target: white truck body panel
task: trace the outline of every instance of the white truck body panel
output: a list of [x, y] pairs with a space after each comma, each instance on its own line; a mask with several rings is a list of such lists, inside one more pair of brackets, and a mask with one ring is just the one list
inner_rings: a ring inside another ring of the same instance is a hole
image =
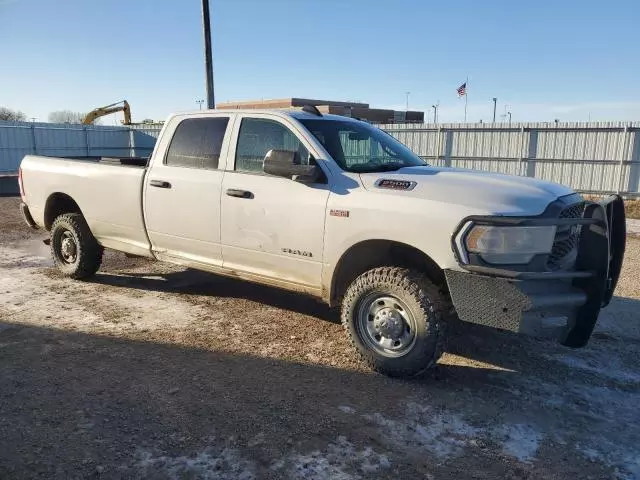
[[[222, 257], [220, 219], [221, 213], [220, 209], [222, 180], [225, 172], [224, 168], [213, 170], [171, 167], [166, 165], [163, 161], [172, 137], [164, 133], [174, 131], [184, 116], [174, 116], [167, 123], [154, 149], [152, 169], [149, 175], [149, 180], [165, 180], [171, 183], [171, 189], [162, 189], [150, 187], [149, 182], [145, 182], [143, 197], [146, 226], [154, 255], [159, 259], [202, 268], [222, 266]], [[221, 162], [225, 159], [230, 142], [232, 128], [227, 128], [222, 147]], [[230, 126], [235, 115], [213, 115], [230, 118]], [[192, 118], [205, 117], [201, 114], [187, 117]]]
[[63, 193], [74, 199], [79, 206], [93, 233], [100, 243], [106, 247], [138, 255], [150, 256], [150, 247], [145, 229], [141, 205], [142, 182], [145, 170], [139, 167], [116, 165], [92, 161], [72, 160], [61, 158], [33, 156], [29, 155], [23, 159], [21, 166], [24, 187], [29, 193], [29, 207], [36, 223], [41, 227], [45, 227], [45, 209], [48, 198], [57, 193]]
[[[98, 241], [106, 247], [177, 263], [327, 297], [338, 262], [348, 249], [362, 242], [374, 239], [396, 241], [416, 248], [426, 254], [442, 269], [460, 269], [451, 247], [451, 235], [463, 218], [472, 215], [539, 215], [554, 199], [572, 192], [569, 188], [537, 180], [468, 170], [427, 167], [407, 167], [395, 171], [372, 173], [351, 173], [341, 169], [317, 139], [300, 123], [300, 119], [319, 119], [308, 113], [280, 111], [230, 110], [217, 112], [203, 111], [173, 115], [167, 121], [158, 139], [147, 169], [52, 158], [28, 156], [23, 160], [22, 167], [29, 206], [38, 225], [44, 226], [44, 212], [47, 199], [56, 192], [66, 193], [76, 201]], [[262, 173], [234, 171], [234, 161], [241, 120], [246, 117], [271, 119], [285, 125], [315, 158], [326, 177], [327, 183], [311, 185]], [[229, 117], [217, 171], [171, 167], [163, 163], [177, 125], [185, 118]], [[415, 181], [417, 187], [408, 191], [386, 190], [374, 186], [378, 179], [395, 179]], [[241, 189], [253, 192], [252, 200], [226, 196], [227, 189]], [[165, 180], [171, 183], [171, 189], [150, 188], [150, 180]], [[325, 114], [324, 120], [357, 121]], [[348, 217], [336, 215], [332, 211], [348, 212]]]
[[[309, 185], [261, 173], [251, 173], [233, 170], [236, 154], [236, 142], [232, 142], [227, 157], [227, 170], [224, 177], [222, 191], [229, 189], [241, 189], [254, 193], [251, 200], [221, 195], [222, 211], [221, 223], [225, 226], [222, 232], [223, 267], [236, 272], [245, 272], [263, 277], [272, 277], [291, 285], [298, 285], [301, 290], [320, 295], [321, 288], [324, 230], [326, 207], [330, 192], [330, 185]], [[301, 141], [306, 148], [318, 159], [322, 154], [312, 136], [306, 136], [304, 129], [290, 120], [283, 122]], [[234, 126], [233, 138], [237, 137], [242, 118], [259, 118], [282, 121], [282, 117], [269, 113], [239, 114]], [[295, 249], [308, 255], [286, 253], [283, 249]]]
[[[551, 200], [574, 192], [568, 187], [535, 179], [474, 170], [429, 166], [427, 167], [407, 167], [393, 172], [383, 173], [369, 173], [360, 175], [364, 186], [368, 191], [377, 192], [383, 195], [405, 196], [416, 199], [421, 199], [448, 209], [452, 204], [474, 209], [492, 215], [537, 215], [543, 212]], [[415, 188], [406, 192], [374, 189], [374, 182], [381, 177], [399, 180], [417, 181]]]
[[[223, 183], [223, 190], [243, 188], [255, 194], [251, 201], [222, 195], [222, 224], [227, 226], [222, 233], [222, 247], [225, 267], [237, 271], [244, 271], [259, 275], [272, 276], [277, 272], [277, 277], [287, 282], [293, 282], [318, 290], [321, 283], [323, 242], [326, 205], [329, 194], [327, 186], [312, 187], [282, 178], [274, 179], [266, 175], [226, 172]], [[283, 252], [283, 248], [294, 248], [309, 255], [293, 255]]]

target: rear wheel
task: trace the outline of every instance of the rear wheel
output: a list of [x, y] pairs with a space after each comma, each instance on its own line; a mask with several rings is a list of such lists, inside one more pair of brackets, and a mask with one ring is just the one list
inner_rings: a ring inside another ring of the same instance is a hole
[[104, 248], [98, 244], [81, 214], [75, 213], [69, 213], [58, 216], [54, 221], [51, 230], [51, 239], [50, 243], [52, 255], [55, 265], [63, 275], [76, 279], [88, 278], [96, 273], [100, 266]]
[[374, 370], [390, 376], [411, 376], [435, 365], [444, 350], [444, 318], [449, 310], [448, 302], [438, 287], [419, 272], [399, 267], [382, 267], [367, 271], [355, 280], [349, 287], [343, 299], [341, 320], [354, 346], [364, 361]]

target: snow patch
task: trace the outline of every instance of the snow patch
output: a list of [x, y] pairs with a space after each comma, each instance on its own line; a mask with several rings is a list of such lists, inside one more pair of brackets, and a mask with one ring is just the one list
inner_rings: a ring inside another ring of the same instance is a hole
[[258, 445], [263, 444], [265, 441], [265, 436], [263, 432], [259, 433], [254, 437], [250, 440], [248, 441], [247, 446], [250, 447], [254, 447]]
[[617, 444], [611, 443], [606, 441], [598, 445], [603, 449], [599, 451], [592, 447], [582, 445], [578, 445], [577, 449], [584, 457], [593, 462], [600, 462], [614, 470], [614, 475], [617, 480], [635, 480], [640, 478], [640, 457], [635, 450], [635, 445], [631, 445], [631, 451], [621, 453]]
[[571, 381], [565, 382], [561, 385], [540, 381], [536, 385], [536, 389], [529, 392], [530, 400], [541, 403], [546, 406], [557, 409], [570, 418], [579, 416], [589, 421], [589, 429], [580, 435], [581, 441], [577, 444], [571, 430], [563, 426], [555, 428], [550, 434], [555, 442], [575, 451], [591, 462], [599, 463], [617, 472], [616, 477], [623, 480], [640, 478], [640, 454], [638, 456], [637, 435], [634, 429], [628, 426], [637, 424], [640, 393], [636, 388], [616, 388], [608, 386], [598, 386]]
[[590, 373], [594, 373], [613, 380], [625, 383], [640, 383], [640, 374], [626, 370], [617, 360], [611, 357], [607, 358], [606, 365], [602, 364], [600, 356], [596, 359], [581, 358], [573, 355], [562, 354], [560, 355], [545, 355], [547, 359], [561, 363], [572, 368], [576, 368]]
[[411, 403], [408, 406], [408, 413], [407, 418], [400, 420], [391, 420], [378, 413], [371, 415], [363, 415], [364, 418], [377, 425], [383, 429], [386, 436], [398, 445], [422, 448], [441, 458], [459, 454], [468, 443], [478, 435], [481, 431], [465, 422], [460, 415], [435, 412], [430, 408]]
[[343, 405], [341, 405], [337, 408], [344, 413], [351, 414], [355, 413], [356, 411], [354, 407]]
[[386, 455], [377, 453], [370, 447], [359, 450], [343, 436], [339, 436], [336, 442], [329, 444], [323, 452], [317, 450], [305, 455], [295, 455], [291, 457], [284, 463], [279, 463], [277, 468], [281, 468], [287, 463], [291, 465], [289, 472], [290, 476], [297, 479], [320, 480], [357, 480], [365, 478], [374, 473], [390, 468], [391, 464]]
[[523, 463], [528, 463], [536, 457], [543, 435], [530, 425], [518, 424], [504, 424], [489, 428], [477, 428], [464, 421], [461, 415], [435, 411], [431, 408], [412, 403], [407, 406], [407, 416], [399, 420], [391, 420], [378, 413], [362, 416], [382, 428], [385, 436], [404, 448], [411, 447], [424, 450], [442, 459], [463, 454], [466, 447], [476, 447], [485, 443], [489, 440], [502, 446], [502, 454], [514, 458]]
[[533, 429], [530, 425], [516, 424], [503, 427], [502, 431], [504, 434], [503, 453], [516, 458], [521, 462], [529, 462], [536, 456], [542, 436], [537, 430]]
[[[43, 259], [13, 248], [3, 248], [0, 262], [0, 287], [0, 305], [4, 318], [14, 323], [31, 324], [71, 330], [90, 331], [97, 329], [104, 331], [118, 332], [130, 329], [153, 330], [168, 328], [183, 328], [196, 323], [196, 328], [211, 328], [221, 321], [221, 316], [216, 316], [207, 309], [169, 296], [161, 292], [145, 291], [121, 287], [115, 288], [93, 283], [75, 282], [67, 279], [48, 276], [40, 269], [50, 263]], [[10, 268], [13, 264], [21, 268]]]
[[225, 448], [218, 455], [210, 448], [189, 457], [185, 456], [174, 457], [166, 456], [154, 456], [150, 451], [140, 451], [135, 467], [143, 470], [145, 476], [153, 477], [159, 474], [165, 475], [172, 479], [195, 478], [206, 480], [212, 479], [219, 480], [256, 480], [255, 467], [240, 456], [237, 450]]

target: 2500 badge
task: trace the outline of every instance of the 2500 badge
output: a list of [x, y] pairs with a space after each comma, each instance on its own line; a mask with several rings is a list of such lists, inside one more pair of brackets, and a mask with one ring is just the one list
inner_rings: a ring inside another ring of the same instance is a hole
[[303, 251], [295, 249], [286, 248], [282, 248], [282, 252], [288, 254], [297, 255], [305, 257], [311, 257], [313, 256], [311, 252]]

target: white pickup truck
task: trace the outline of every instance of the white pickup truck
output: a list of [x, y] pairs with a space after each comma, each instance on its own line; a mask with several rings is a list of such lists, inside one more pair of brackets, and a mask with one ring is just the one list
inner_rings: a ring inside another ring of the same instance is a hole
[[413, 375], [435, 364], [443, 350], [444, 325], [455, 313], [460, 320], [517, 332], [539, 334], [552, 332], [563, 344], [577, 348], [587, 343], [601, 308], [610, 301], [620, 272], [625, 245], [623, 200], [615, 195], [600, 203], [588, 202], [567, 187], [529, 178], [430, 166], [387, 133], [356, 119], [321, 114], [312, 106], [298, 111], [203, 111], [173, 115], [166, 121], [150, 159], [57, 158], [26, 155], [19, 174], [24, 218], [29, 225], [49, 231], [54, 262], [62, 273], [77, 280], [96, 274], [105, 248], [305, 293], [341, 307], [341, 320], [356, 350], [374, 370], [393, 376]]

